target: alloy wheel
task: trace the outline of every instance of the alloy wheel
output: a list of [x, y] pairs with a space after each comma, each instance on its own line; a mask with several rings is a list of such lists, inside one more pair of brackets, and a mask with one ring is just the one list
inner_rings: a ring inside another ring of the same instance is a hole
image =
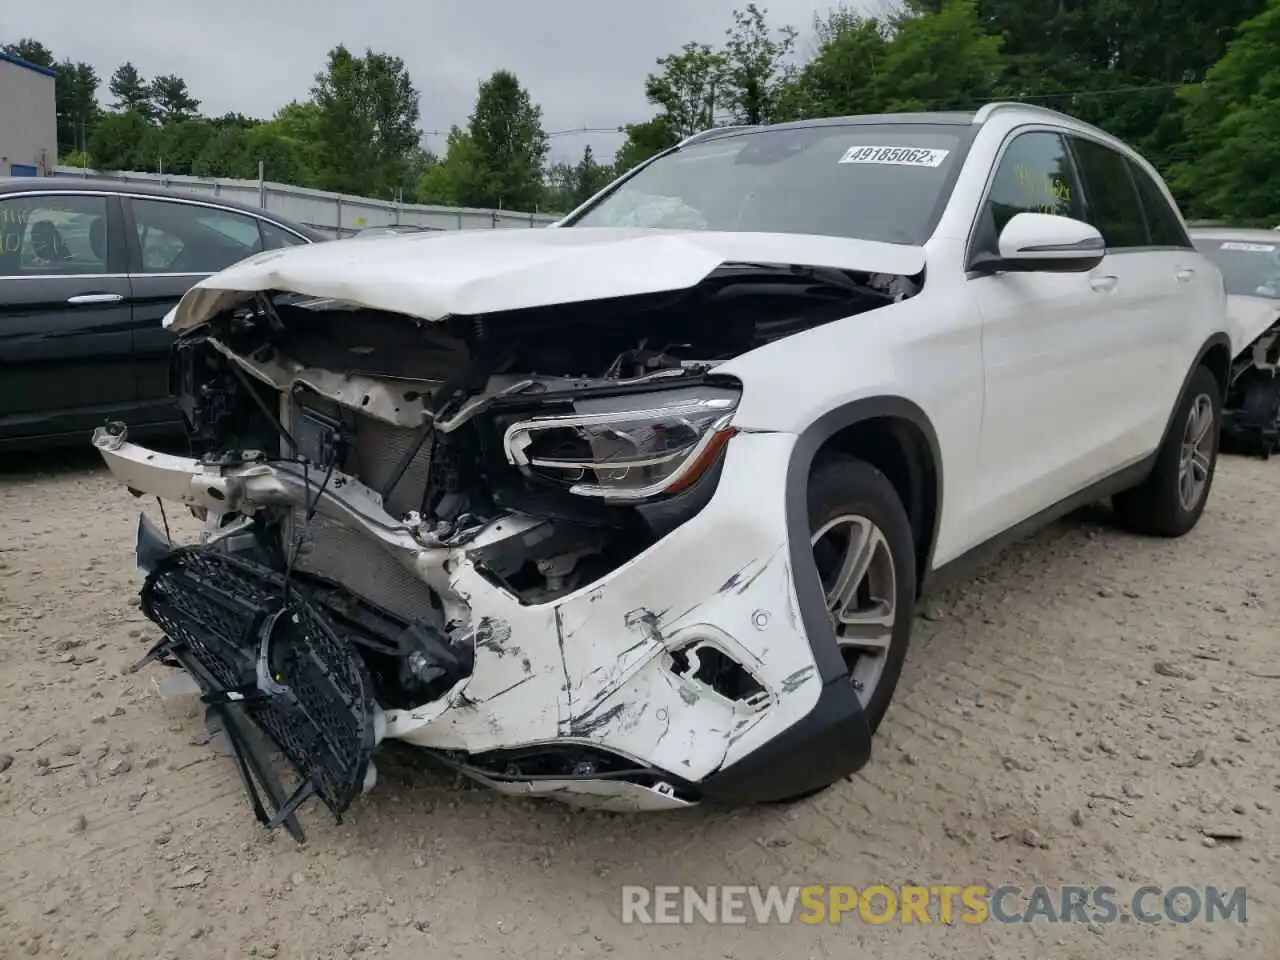
[[850, 514], [831, 519], [812, 535], [811, 542], [837, 640], [856, 691], [865, 707], [884, 673], [896, 621], [896, 570], [888, 542], [882, 531], [867, 517]]
[[1198, 505], [1207, 487], [1212, 461], [1215, 437], [1215, 416], [1211, 399], [1208, 395], [1200, 394], [1193, 402], [1184, 431], [1178, 475], [1178, 487], [1180, 503], [1184, 511], [1191, 511]]

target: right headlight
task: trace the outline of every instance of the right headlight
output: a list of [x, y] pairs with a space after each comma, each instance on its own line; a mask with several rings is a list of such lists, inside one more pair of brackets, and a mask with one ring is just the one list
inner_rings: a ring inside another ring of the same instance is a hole
[[731, 388], [700, 386], [574, 402], [574, 413], [527, 419], [509, 425], [503, 437], [507, 459], [528, 475], [564, 486], [573, 494], [612, 500], [639, 501], [688, 488], [705, 472], [735, 431], [729, 426], [741, 394]]

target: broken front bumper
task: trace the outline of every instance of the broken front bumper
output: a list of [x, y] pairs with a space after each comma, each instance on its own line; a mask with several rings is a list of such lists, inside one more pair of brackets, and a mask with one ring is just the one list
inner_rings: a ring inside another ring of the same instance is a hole
[[[527, 534], [539, 521], [510, 517], [494, 522], [462, 546], [433, 545], [411, 527], [385, 513], [376, 495], [353, 478], [340, 477], [315, 501], [316, 512], [365, 534], [442, 599], [449, 620], [469, 624], [475, 659], [471, 673], [444, 696], [411, 709], [386, 709], [362, 701], [359, 659], [351, 648], [320, 657], [344, 682], [330, 682], [310, 708], [305, 703], [297, 716], [345, 706], [354, 718], [322, 728], [315, 718], [298, 721], [328, 746], [334, 810], [349, 803], [368, 773], [361, 772], [376, 743], [384, 737], [402, 740], [431, 750], [459, 770], [505, 793], [544, 794], [590, 806], [616, 809], [665, 809], [704, 799], [749, 803], [805, 794], [858, 769], [868, 760], [871, 739], [861, 706], [847, 679], [833, 674], [834, 637], [814, 637], [805, 628], [791, 570], [793, 537], [807, 549], [807, 530], [790, 531], [786, 512], [788, 464], [795, 438], [782, 434], [742, 434], [730, 441], [713, 496], [700, 511], [649, 549], [592, 584], [552, 603], [526, 604], [485, 576], [474, 556], [485, 547]], [[129, 444], [124, 437], [99, 430], [94, 442], [117, 478], [136, 491], [216, 512], [300, 505], [315, 487], [289, 464], [246, 464], [227, 468], [171, 456]], [[628, 761], [633, 774], [595, 776], [590, 765], [563, 775], [526, 776], [501, 758], [578, 747]], [[326, 637], [340, 634], [322, 608], [309, 624], [313, 637], [295, 623], [280, 643], [329, 649]], [[751, 681], [729, 692], [706, 681], [702, 666], [729, 660]], [[218, 604], [242, 607], [247, 589], [230, 575], [206, 578]], [[283, 583], [252, 588], [263, 609], [277, 608]], [[168, 570], [176, 561], [155, 562], [167, 544], [139, 543], [148, 566]], [[263, 613], [240, 611], [262, 638]], [[186, 548], [187, 567], [215, 547]], [[180, 626], [153, 615], [172, 638]], [[282, 735], [261, 724], [279, 745]]]

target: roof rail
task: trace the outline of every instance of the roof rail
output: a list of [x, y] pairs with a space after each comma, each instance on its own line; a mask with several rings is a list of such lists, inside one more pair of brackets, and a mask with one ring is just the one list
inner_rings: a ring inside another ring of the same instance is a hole
[[996, 113], [1005, 110], [1019, 110], [1057, 119], [1065, 119], [1080, 123], [1065, 113], [1035, 104], [1025, 103], [1014, 101], [1002, 101], [988, 103], [981, 107], [975, 114], [972, 122], [976, 125], [984, 123]]
[[692, 134], [679, 142], [681, 147], [705, 140], [726, 132], [753, 129], [758, 125], [746, 124], [736, 124], [709, 128]]

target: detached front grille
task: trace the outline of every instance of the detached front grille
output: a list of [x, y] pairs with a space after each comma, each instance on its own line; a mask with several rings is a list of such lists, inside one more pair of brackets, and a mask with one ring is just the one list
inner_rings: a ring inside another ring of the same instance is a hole
[[[269, 735], [300, 776], [339, 818], [363, 788], [375, 743], [375, 703], [372, 677], [351, 644], [341, 638], [326, 615], [295, 592], [286, 608], [283, 577], [273, 571], [200, 546], [174, 550], [149, 574], [141, 595], [142, 611], [163, 630], [174, 653], [191, 656], [202, 670], [205, 694], [241, 703], [251, 718]], [[257, 663], [265, 645], [266, 671], [276, 689], [262, 690]]]

